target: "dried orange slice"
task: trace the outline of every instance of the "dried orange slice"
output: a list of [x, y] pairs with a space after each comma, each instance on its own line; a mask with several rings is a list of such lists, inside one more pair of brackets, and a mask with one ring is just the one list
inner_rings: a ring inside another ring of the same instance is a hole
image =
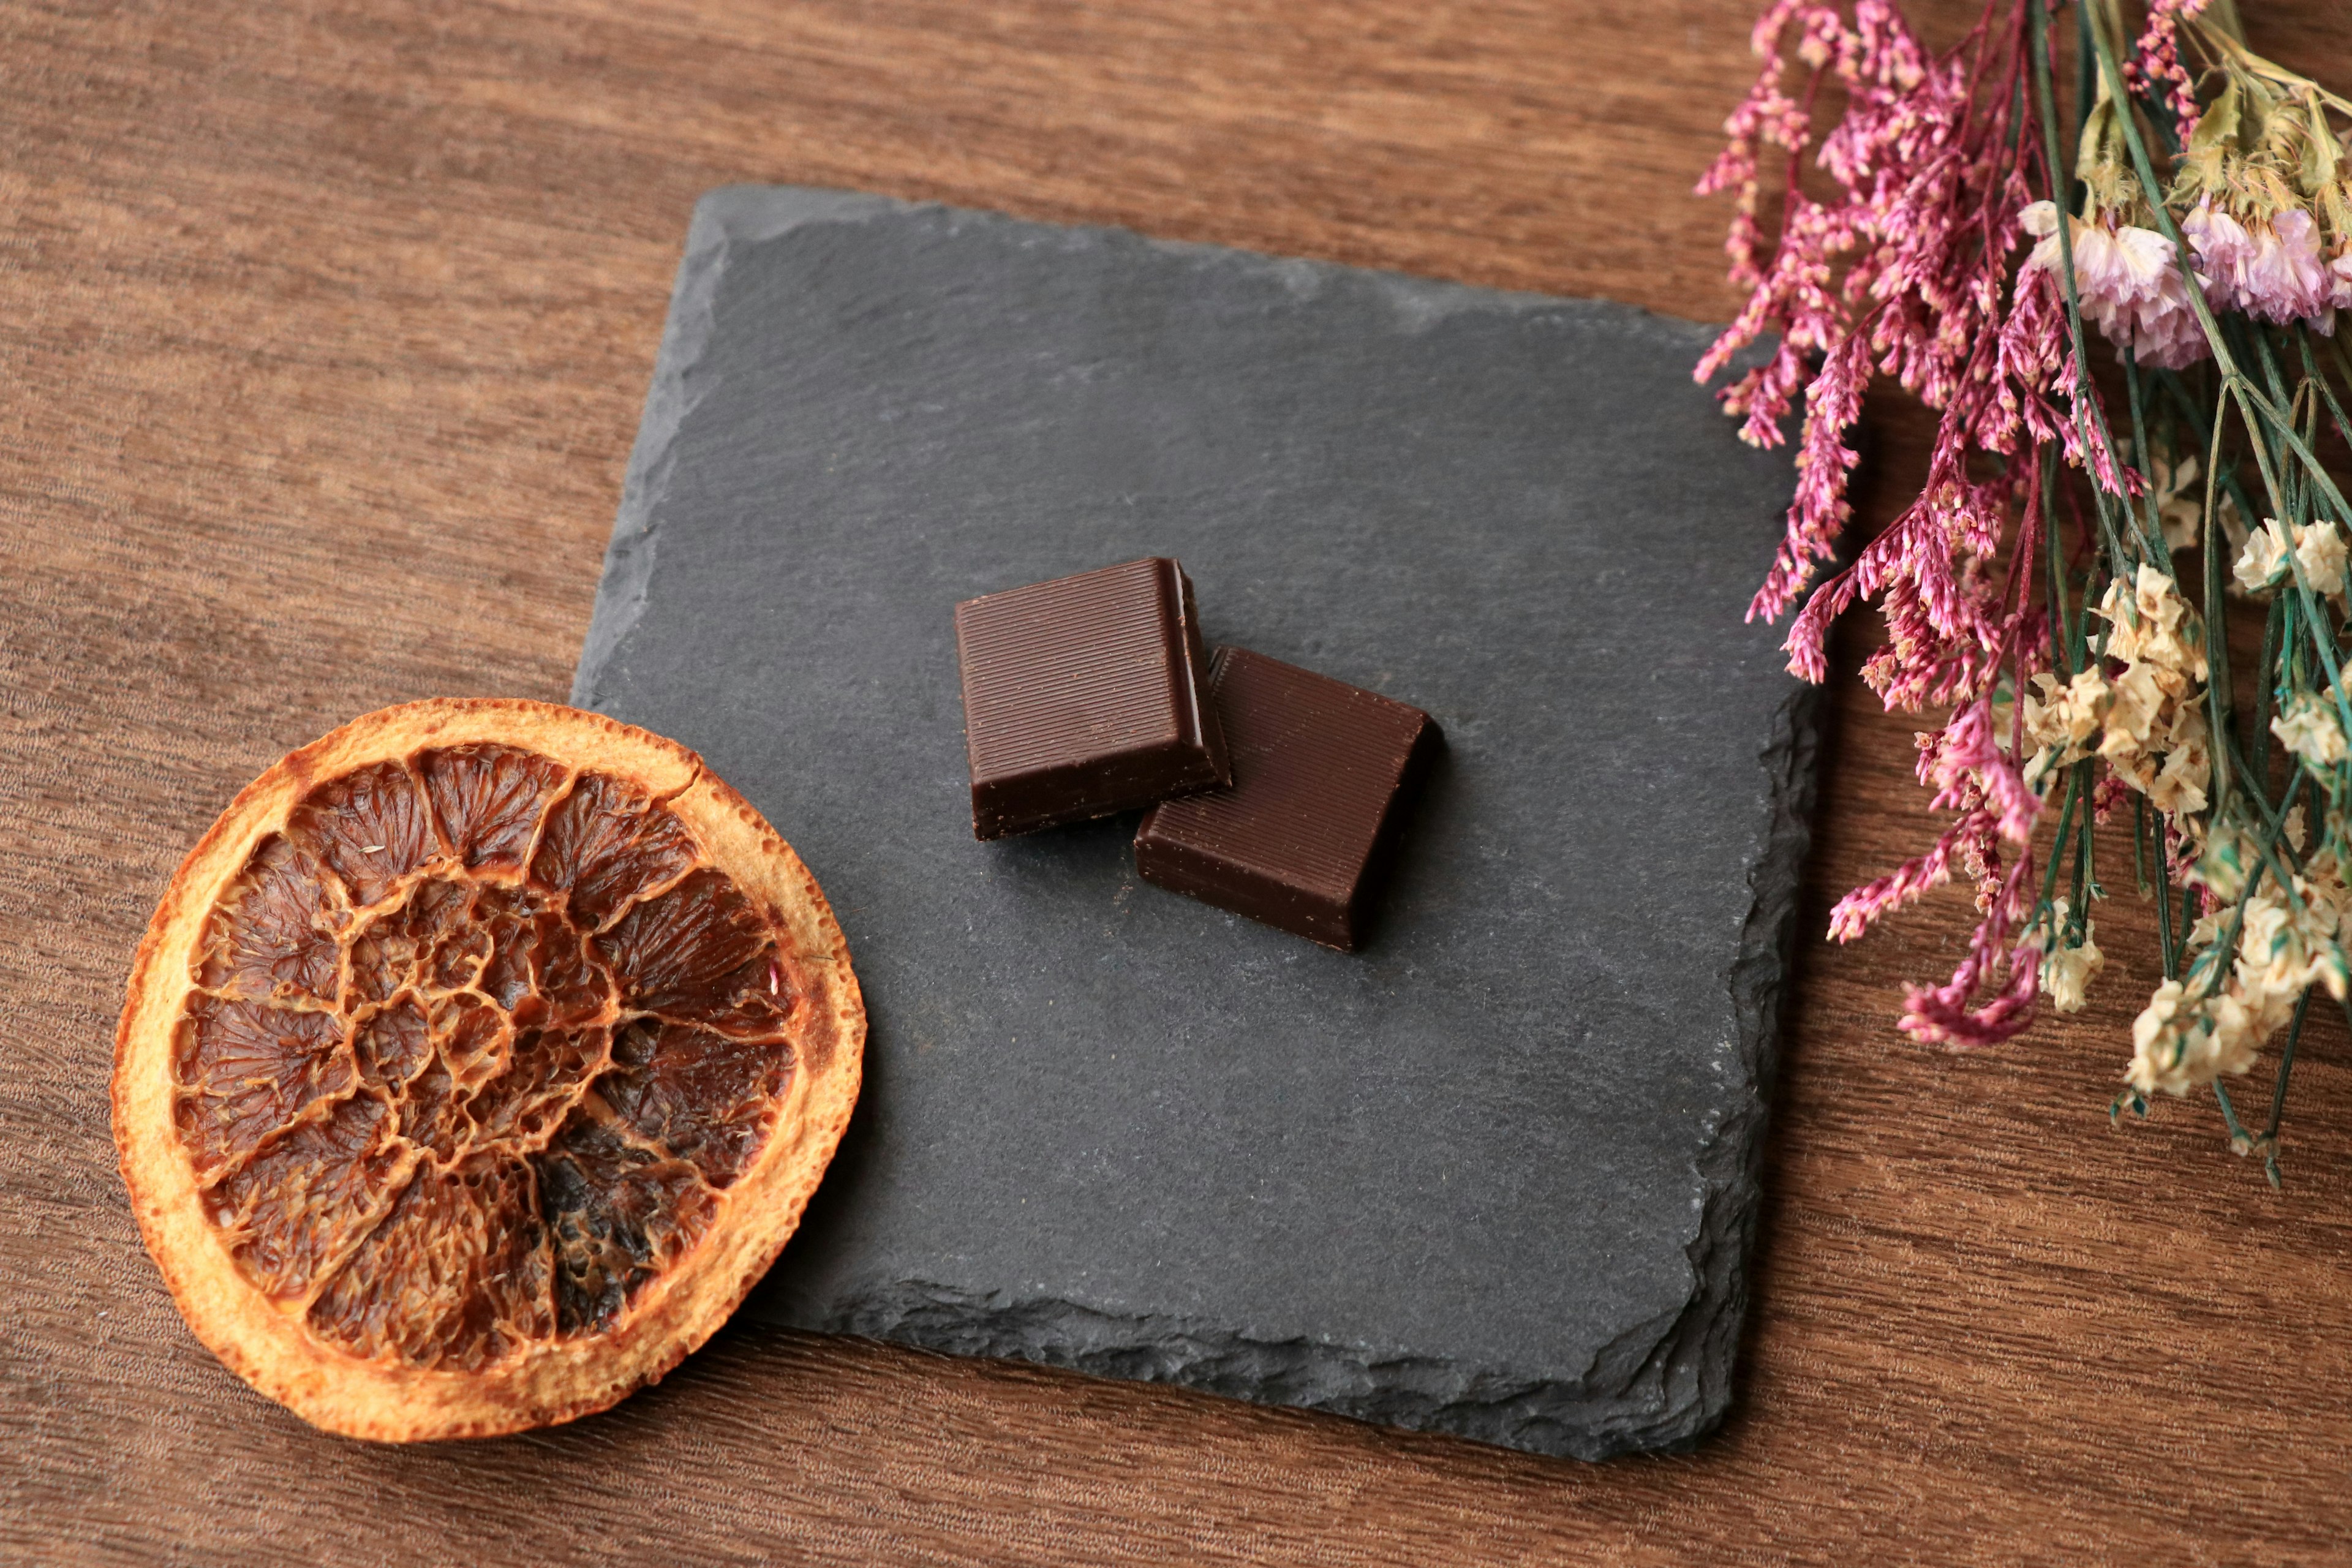
[[139, 950], [118, 1037], [112, 1107], [122, 1166], [143, 1236], [191, 1328], [230, 1369], [317, 1426], [361, 1437], [407, 1440], [509, 1432], [598, 1411], [660, 1376], [712, 1333], [771, 1263], [796, 1226], [847, 1121], [859, 1082], [865, 1015], [840, 931], [814, 879], [761, 816], [682, 746], [597, 715], [535, 702], [435, 700], [370, 714], [283, 758], [239, 795], [176, 873]]

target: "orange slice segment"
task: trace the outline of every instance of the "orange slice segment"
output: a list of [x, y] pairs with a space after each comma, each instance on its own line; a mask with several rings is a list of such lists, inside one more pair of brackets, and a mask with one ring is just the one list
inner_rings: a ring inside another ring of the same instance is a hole
[[432, 700], [371, 714], [282, 759], [238, 795], [176, 873], [138, 951], [117, 1040], [112, 1107], [123, 1172], [145, 1239], [192, 1330], [230, 1369], [317, 1426], [363, 1438], [411, 1440], [510, 1432], [598, 1411], [660, 1376], [717, 1329], [789, 1238], [845, 1126], [858, 1087], [866, 1018], [841, 933], [814, 879], [759, 815], [682, 746], [594, 714], [535, 702]]

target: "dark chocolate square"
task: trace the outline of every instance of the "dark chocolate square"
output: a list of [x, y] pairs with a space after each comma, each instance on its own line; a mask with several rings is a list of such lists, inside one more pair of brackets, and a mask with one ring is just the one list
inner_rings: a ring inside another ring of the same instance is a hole
[[1218, 648], [1210, 680], [1212, 704], [1226, 736], [1234, 777], [1231, 786], [1164, 802], [1144, 816], [1133, 844], [1141, 879], [1345, 952], [1359, 947], [1413, 773], [1438, 733], [1428, 714], [1414, 707], [1242, 648]]
[[986, 840], [1114, 814], [1230, 781], [1224, 742], [1206, 695], [1206, 672], [1189, 579], [1175, 561], [1155, 556], [963, 601], [954, 610], [971, 767], [973, 837]]

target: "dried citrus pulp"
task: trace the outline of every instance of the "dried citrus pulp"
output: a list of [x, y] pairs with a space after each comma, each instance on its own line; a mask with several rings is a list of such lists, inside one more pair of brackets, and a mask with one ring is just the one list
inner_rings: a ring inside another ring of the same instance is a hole
[[537, 702], [435, 700], [372, 713], [285, 757], [239, 795], [175, 875], [139, 951], [118, 1038], [112, 1106], [124, 1173], [144, 1237], [190, 1326], [229, 1368], [318, 1426], [360, 1436], [402, 1440], [508, 1432], [599, 1410], [659, 1376], [711, 1333], [779, 1252], [829, 1160], [857, 1092], [865, 1017], [840, 931], [814, 879], [761, 817], [684, 747], [599, 716]]

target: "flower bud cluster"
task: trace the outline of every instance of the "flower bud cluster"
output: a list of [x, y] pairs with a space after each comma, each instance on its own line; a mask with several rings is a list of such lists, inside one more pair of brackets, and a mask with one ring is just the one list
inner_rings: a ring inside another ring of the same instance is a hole
[[2345, 536], [2334, 523], [2324, 519], [2300, 525], [2272, 517], [2249, 533], [2232, 568], [2235, 582], [2248, 595], [2263, 595], [2299, 574], [2315, 594], [2335, 600], [2340, 609], [2345, 605], [2347, 586], [2347, 554]]
[[[2174, 242], [2152, 229], [2123, 223], [2110, 213], [2089, 219], [2067, 216], [2078, 302], [2083, 312], [2114, 344], [2133, 350], [2143, 365], [2177, 369], [2206, 357], [2209, 352], [2176, 261]], [[2063, 257], [2056, 204], [2046, 200], [2030, 204], [2020, 214], [2021, 229], [2038, 240], [2023, 265], [2024, 271], [2059, 274]]]
[[2251, 1068], [2263, 1044], [2288, 1023], [2303, 993], [2317, 984], [2339, 1003], [2347, 997], [2348, 975], [2339, 938], [2352, 900], [2333, 854], [2322, 852], [2294, 878], [2292, 898], [2273, 881], [2241, 900], [2248, 860], [2260, 854], [2242, 833], [2216, 830], [2193, 875], [2221, 901], [2192, 928], [2189, 944], [2195, 957], [2184, 979], [2164, 981], [2133, 1025], [2134, 1054], [2124, 1076], [2135, 1090], [2180, 1095]]
[[2029, 928], [2020, 951], [2040, 952], [2039, 979], [2042, 993], [2061, 1013], [2076, 1013], [2086, 1005], [2088, 984], [2105, 966], [2105, 956], [2095, 943], [2093, 923], [2085, 917], [2079, 933], [2072, 930], [2070, 900], [2063, 896], [2055, 900], [2047, 918]]
[[[2064, 70], [2042, 0], [1994, 0], [1962, 42], [1929, 49], [1891, 0], [1768, 0], [1752, 40], [1763, 66], [1701, 188], [1737, 194], [1727, 252], [1748, 305], [1697, 367], [1706, 381], [1753, 346], [1765, 352], [1720, 395], [1751, 444], [1796, 443], [1796, 483], [1779, 554], [1748, 610], [1752, 619], [1796, 612], [1786, 644], [1792, 671], [1823, 679], [1834, 618], [1864, 601], [1881, 609], [1888, 636], [1862, 672], [1888, 710], [1944, 715], [1919, 741], [1918, 774], [1949, 820], [1925, 852], [1839, 901], [1831, 933], [1844, 941], [1958, 874], [1973, 880], [1980, 920], [1948, 984], [1909, 990], [1901, 1027], [1924, 1041], [1990, 1045], [2028, 1026], [2039, 998], [2074, 1012], [2104, 964], [2086, 909], [2049, 898], [2034, 836], [2053, 807], [2078, 902], [2099, 894], [2090, 830], [2125, 801], [2150, 805], [2158, 880], [2179, 873], [2200, 890], [2189, 973], [2158, 991], [2135, 1028], [2132, 1087], [2178, 1092], [2245, 1068], [2311, 984], [2344, 994], [2344, 808], [2352, 799], [2352, 718], [2294, 652], [2260, 675], [2280, 696], [2268, 731], [2332, 803], [2320, 853], [2302, 857], [2302, 805], [2259, 839], [2244, 827], [2261, 762], [2238, 763], [2232, 693], [2207, 657], [2222, 594], [2193, 608], [2170, 571], [2170, 552], [2203, 549], [2243, 594], [2271, 598], [2282, 647], [2352, 621], [2347, 535], [2331, 521], [2252, 521], [2250, 452], [2197, 365], [2221, 353], [2236, 370], [2237, 419], [2299, 422], [2296, 442], [2319, 444], [2336, 403], [2249, 378], [2303, 375], [2352, 300], [2352, 103], [2246, 50], [2231, 8], [2200, 0], [2149, 0], [2136, 44], [2114, 5], [2079, 11], [2091, 87], [2075, 108], [2074, 167], [2054, 167]], [[1864, 398], [1879, 376], [1897, 381], [1936, 413], [1936, 437], [1916, 499], [1874, 539], [1839, 563]], [[2326, 489], [2282, 472], [2283, 458], [2259, 465], [2271, 510], [2310, 511]], [[2097, 373], [2084, 339], [2092, 330], [2129, 357]], [[2110, 411], [2102, 384], [2128, 388], [2128, 408]], [[2049, 669], [2071, 642], [2086, 668]], [[1814, 105], [1841, 106], [1817, 135]]]
[[2087, 668], [2063, 685], [2049, 671], [2035, 675], [2021, 717], [2026, 734], [2039, 748], [2025, 767], [2028, 781], [2041, 781], [2058, 768], [2095, 754], [2115, 774], [2167, 813], [2181, 817], [2204, 810], [2211, 774], [2211, 755], [2203, 700], [2208, 670], [2201, 621], [2171, 578], [2151, 564], [2142, 563], [2128, 589], [2121, 577], [2113, 580], [2097, 610], [2108, 623], [2105, 668]]

